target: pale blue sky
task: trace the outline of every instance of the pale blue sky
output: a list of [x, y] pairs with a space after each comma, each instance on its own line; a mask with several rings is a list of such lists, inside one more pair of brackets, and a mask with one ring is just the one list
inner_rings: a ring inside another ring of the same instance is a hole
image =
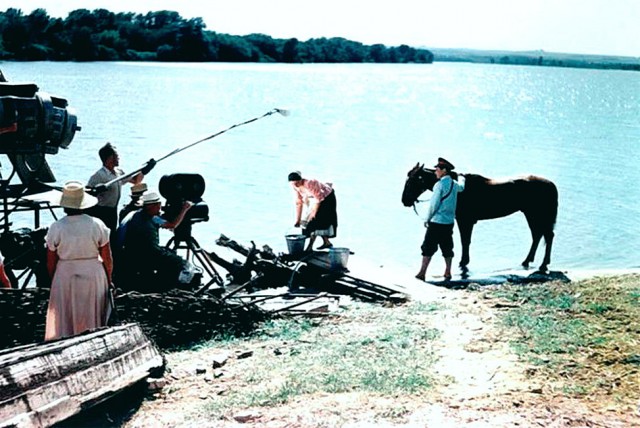
[[46, 9], [50, 16], [65, 18], [69, 11], [80, 8], [93, 9], [102, 8], [115, 12], [144, 12], [162, 10], [176, 10], [183, 18], [202, 17], [209, 30], [238, 35], [262, 33], [278, 38], [296, 37], [303, 41], [313, 37], [342, 37], [367, 44], [380, 43], [391, 45], [407, 44], [412, 46], [509, 50], [540, 50], [559, 52], [633, 56], [640, 57], [640, 0], [390, 0], [383, 2], [376, 0], [326, 0], [313, 2], [301, 0], [153, 0], [0, 0], [0, 11], [14, 6], [27, 14], [39, 7]]

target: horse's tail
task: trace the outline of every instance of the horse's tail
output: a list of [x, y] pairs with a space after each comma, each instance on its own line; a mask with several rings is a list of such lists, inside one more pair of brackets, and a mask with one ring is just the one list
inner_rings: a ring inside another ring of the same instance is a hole
[[559, 194], [556, 185], [551, 181], [542, 177], [536, 176], [530, 176], [526, 179], [529, 185], [533, 186], [532, 193], [528, 194], [536, 196], [528, 200], [527, 206], [535, 212], [538, 219], [536, 223], [545, 230], [553, 231], [557, 220], [559, 201]]

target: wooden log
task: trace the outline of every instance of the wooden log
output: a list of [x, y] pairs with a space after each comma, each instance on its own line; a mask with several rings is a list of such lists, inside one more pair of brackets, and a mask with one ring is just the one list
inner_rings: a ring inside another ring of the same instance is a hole
[[[216, 241], [217, 245], [229, 248], [247, 257], [252, 253], [252, 250], [243, 246], [236, 241], [229, 238], [222, 234]], [[268, 260], [272, 260], [276, 258], [276, 256], [273, 251], [269, 246], [265, 245], [262, 250], [257, 250], [257, 256], [262, 259]], [[252, 246], [255, 250], [255, 244], [252, 240]]]
[[129, 324], [121, 326], [101, 329], [73, 337], [0, 351], [0, 426], [48, 427], [101, 402], [150, 375], [160, 375], [164, 367], [164, 359], [156, 347], [145, 335], [138, 324]]
[[391, 286], [385, 286], [348, 275], [345, 275], [340, 278], [340, 282], [348, 284], [362, 290], [367, 290], [379, 295], [385, 299], [400, 300], [408, 300], [408, 296], [402, 289]]
[[234, 290], [226, 294], [221, 297], [221, 300], [224, 301], [244, 290], [247, 288], [251, 287], [254, 282], [258, 279], [262, 277], [263, 275], [262, 273], [258, 273], [257, 275], [238, 287]]

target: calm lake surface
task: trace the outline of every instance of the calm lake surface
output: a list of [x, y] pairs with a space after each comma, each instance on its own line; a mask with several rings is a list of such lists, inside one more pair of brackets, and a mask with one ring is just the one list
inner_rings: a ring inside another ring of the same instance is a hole
[[[294, 220], [292, 191], [285, 177], [292, 170], [301, 170], [304, 176], [334, 183], [338, 200], [339, 226], [334, 245], [349, 247], [358, 255], [375, 263], [417, 269], [424, 230], [421, 218], [399, 202], [407, 171], [419, 161], [431, 166], [439, 155], [450, 159], [460, 172], [472, 172], [495, 178], [526, 174], [539, 174], [555, 182], [561, 193], [551, 269], [621, 269], [639, 266], [640, 242], [640, 72], [443, 63], [431, 65], [353, 65], [90, 63], [2, 63], [0, 67], [10, 81], [35, 82], [42, 91], [66, 98], [77, 113], [81, 129], [68, 149], [46, 157], [60, 184], [73, 178], [85, 181], [101, 165], [96, 151], [108, 140], [118, 146], [124, 171], [135, 169], [151, 157], [157, 158], [229, 127], [261, 115], [276, 107], [291, 110], [290, 117], [274, 115], [232, 130], [160, 162], [146, 180], [154, 188], [164, 173], [199, 173], [206, 179], [205, 200], [211, 209], [211, 221], [194, 225], [193, 235], [205, 249], [216, 250], [215, 239], [223, 233], [243, 244], [269, 245], [277, 251], [286, 251], [285, 234], [290, 232]], [[473, 272], [490, 272], [517, 267], [528, 251], [531, 236], [522, 213], [477, 224], [473, 236], [470, 267]], [[10, 173], [10, 161], [2, 159], [3, 177]], [[460, 244], [455, 231], [456, 263], [460, 254]], [[438, 254], [433, 273], [440, 273], [441, 258]], [[421, 217], [426, 213], [426, 202], [417, 207]], [[534, 265], [540, 264], [543, 248], [539, 248]], [[121, 202], [128, 202], [128, 187]]]

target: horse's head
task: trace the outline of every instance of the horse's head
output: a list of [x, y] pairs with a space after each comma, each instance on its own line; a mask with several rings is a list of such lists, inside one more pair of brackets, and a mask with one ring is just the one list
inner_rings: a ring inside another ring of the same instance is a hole
[[420, 195], [427, 190], [431, 190], [436, 182], [438, 180], [433, 169], [424, 168], [424, 164], [417, 163], [408, 173], [404, 188], [402, 195], [402, 201], [403, 205], [408, 207], [414, 205]]

